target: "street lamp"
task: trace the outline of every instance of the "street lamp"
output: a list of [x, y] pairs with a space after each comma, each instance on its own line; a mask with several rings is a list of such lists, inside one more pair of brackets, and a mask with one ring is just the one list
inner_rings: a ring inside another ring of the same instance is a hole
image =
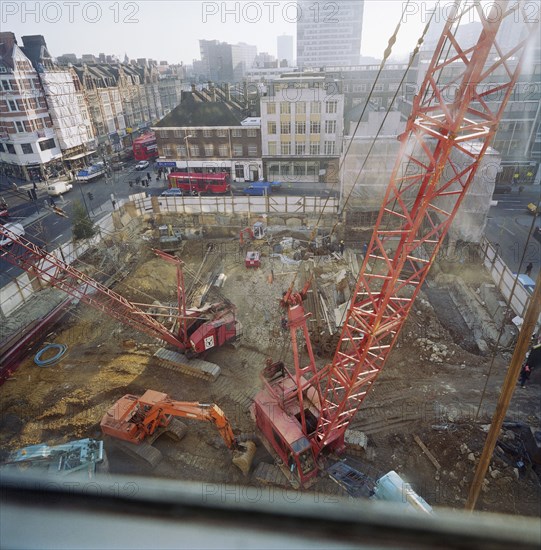
[[192, 194], [192, 190], [190, 173], [189, 168], [189, 161], [190, 157], [188, 139], [192, 138], [194, 136], [190, 134], [191, 135], [186, 135], [184, 138], [186, 149], [186, 164], [188, 176], [188, 181], [190, 190], [190, 194]]

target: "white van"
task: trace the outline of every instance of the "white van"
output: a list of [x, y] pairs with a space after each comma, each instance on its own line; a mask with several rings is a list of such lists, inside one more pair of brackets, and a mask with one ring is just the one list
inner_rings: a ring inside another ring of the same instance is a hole
[[47, 187], [47, 193], [51, 196], [59, 196], [71, 190], [73, 187], [72, 183], [60, 181], [62, 182], [57, 182], [52, 184]]
[[[4, 225], [3, 224], [2, 229], [6, 229], [12, 233], [16, 236], [25, 236], [25, 231], [23, 225], [19, 223], [8, 223]], [[9, 246], [13, 245], [13, 239], [2, 233], [0, 233], [0, 247]]]

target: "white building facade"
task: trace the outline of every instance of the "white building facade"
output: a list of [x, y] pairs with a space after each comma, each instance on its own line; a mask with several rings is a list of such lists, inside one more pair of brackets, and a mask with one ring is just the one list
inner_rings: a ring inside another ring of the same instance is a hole
[[318, 182], [333, 186], [338, 182], [339, 157], [342, 150], [344, 97], [340, 91], [338, 82], [326, 80], [324, 75], [301, 73], [285, 74], [270, 85], [268, 95], [261, 98], [261, 124], [263, 167], [265, 176], [270, 180], [281, 180], [285, 182], [305, 183]]

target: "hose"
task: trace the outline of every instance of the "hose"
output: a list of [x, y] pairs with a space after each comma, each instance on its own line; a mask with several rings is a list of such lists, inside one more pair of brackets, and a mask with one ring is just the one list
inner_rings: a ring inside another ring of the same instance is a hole
[[[34, 363], [41, 367], [47, 367], [56, 364], [64, 355], [67, 352], [68, 346], [63, 344], [57, 344], [53, 343], [47, 345], [38, 352], [36, 354], [34, 358]], [[50, 349], [57, 349], [58, 351], [54, 356], [44, 360], [41, 359], [42, 355]]]

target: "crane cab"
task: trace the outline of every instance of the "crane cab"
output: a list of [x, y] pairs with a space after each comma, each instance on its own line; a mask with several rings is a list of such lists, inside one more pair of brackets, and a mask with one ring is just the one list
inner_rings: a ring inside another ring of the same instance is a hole
[[[295, 398], [295, 381], [284, 367], [283, 363], [279, 362], [268, 366], [263, 373], [265, 388], [256, 395], [254, 401], [253, 412], [257, 426], [264, 436], [262, 440], [270, 453], [281, 461], [281, 469], [294, 486], [309, 487], [316, 479], [318, 472], [314, 450], [310, 441], [303, 432], [301, 423], [298, 399]], [[309, 407], [313, 410], [305, 411], [311, 424], [317, 424], [316, 407]]]

